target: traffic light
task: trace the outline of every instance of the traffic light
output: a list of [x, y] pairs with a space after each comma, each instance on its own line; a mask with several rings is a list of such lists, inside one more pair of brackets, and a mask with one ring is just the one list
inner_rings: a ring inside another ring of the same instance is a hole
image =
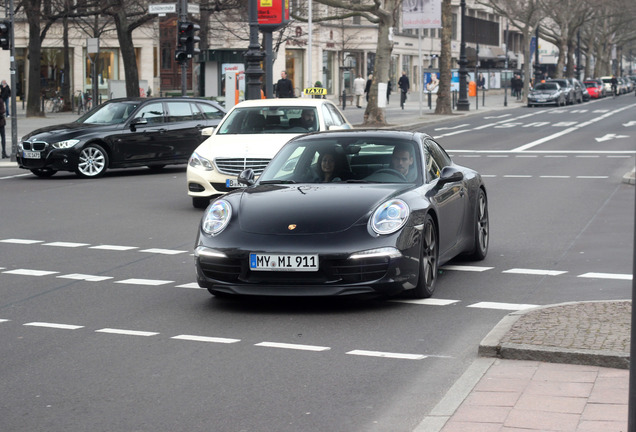
[[175, 60], [179, 63], [184, 63], [188, 60], [187, 46], [186, 48], [187, 42], [187, 38], [185, 34], [186, 26], [187, 23], [178, 22], [177, 27], [177, 47], [175, 51]]
[[4, 21], [0, 21], [0, 47], [4, 50], [9, 50], [11, 41], [11, 21], [6, 20]]
[[200, 26], [192, 22], [178, 22], [178, 47], [182, 48], [185, 53], [186, 60], [187, 59], [191, 58], [195, 55], [200, 53], [200, 50], [195, 46], [201, 39], [195, 34], [200, 30]]

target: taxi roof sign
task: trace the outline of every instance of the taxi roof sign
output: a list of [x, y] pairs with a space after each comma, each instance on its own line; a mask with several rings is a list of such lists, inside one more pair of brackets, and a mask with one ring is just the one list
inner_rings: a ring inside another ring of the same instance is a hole
[[326, 95], [327, 93], [327, 89], [325, 88], [318, 87], [314, 87], [312, 88], [305, 88], [302, 92], [306, 95]]

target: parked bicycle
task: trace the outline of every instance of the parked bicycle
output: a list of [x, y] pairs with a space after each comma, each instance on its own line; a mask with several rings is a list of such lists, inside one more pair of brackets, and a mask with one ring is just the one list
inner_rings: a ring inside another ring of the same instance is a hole
[[91, 105], [92, 99], [89, 92], [87, 91], [83, 92], [80, 90], [77, 91], [78, 95], [78, 114], [81, 115], [84, 113], [88, 112], [92, 107]]
[[56, 91], [54, 95], [46, 101], [45, 111], [48, 112], [60, 112], [63, 106], [63, 99], [58, 91]]

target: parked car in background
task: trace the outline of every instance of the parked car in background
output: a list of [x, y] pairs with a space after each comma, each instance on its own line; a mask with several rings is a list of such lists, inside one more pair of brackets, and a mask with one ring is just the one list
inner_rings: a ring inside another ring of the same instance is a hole
[[558, 84], [563, 89], [565, 96], [566, 100], [566, 104], [569, 105], [582, 101], [582, 93], [576, 91], [574, 87], [567, 79], [563, 78], [564, 79], [549, 79], [545, 82], [554, 82]]
[[606, 91], [602, 81], [600, 80], [585, 80], [583, 84], [584, 84], [591, 98], [596, 99], [602, 98], [606, 97]]
[[589, 101], [590, 97], [586, 90], [585, 86], [576, 78], [567, 78], [567, 81], [571, 84], [574, 89], [575, 99], [577, 103], [581, 103], [587, 101]]
[[557, 106], [561, 106], [566, 104], [566, 93], [557, 81], [547, 81], [545, 82], [536, 84], [533, 89], [529, 92], [528, 99], [528, 107], [532, 107], [536, 105], [546, 105], [553, 104]]
[[612, 79], [612, 76], [604, 76], [599, 79], [602, 81], [607, 95], [613, 95], [611, 83]]
[[186, 164], [193, 150], [208, 136], [204, 136], [206, 129], [218, 125], [226, 110], [218, 104], [205, 99], [183, 98], [131, 98], [110, 100], [87, 113], [74, 122], [37, 129], [23, 137], [18, 144], [17, 161], [20, 168], [26, 169], [40, 177], [49, 177], [60, 171], [75, 171], [78, 176], [84, 178], [96, 178], [101, 176], [110, 168], [124, 168], [146, 166], [152, 169], [159, 169], [169, 164]]
[[[282, 148], [257, 180], [252, 169], [245, 170], [238, 178], [246, 188], [233, 191], [213, 201], [203, 215], [195, 244], [195, 264], [198, 284], [216, 296], [244, 295], [269, 296], [303, 296], [394, 295], [402, 292], [416, 298], [427, 298], [434, 294], [438, 282], [439, 267], [460, 254], [465, 254], [469, 260], [482, 261], [487, 255], [490, 234], [487, 193], [482, 177], [476, 171], [457, 165], [432, 137], [423, 133], [387, 130], [357, 130], [307, 134], [293, 139]], [[336, 176], [329, 182], [316, 173], [330, 169]], [[328, 157], [335, 163], [324, 164]]]
[[242, 186], [237, 183], [237, 176], [245, 169], [250, 168], [254, 170], [256, 176], [260, 175], [271, 159], [287, 141], [298, 135], [310, 132], [353, 128], [340, 111], [331, 101], [324, 99], [294, 98], [296, 99], [283, 98], [279, 99], [263, 99], [244, 101], [234, 106], [209, 138], [200, 145], [191, 155], [187, 169], [187, 190], [195, 208], [206, 208], [211, 198], [228, 192]]

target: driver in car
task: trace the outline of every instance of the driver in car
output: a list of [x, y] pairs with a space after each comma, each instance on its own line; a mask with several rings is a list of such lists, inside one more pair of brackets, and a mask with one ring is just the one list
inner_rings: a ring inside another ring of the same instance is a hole
[[301, 126], [309, 131], [313, 131], [317, 130], [316, 125], [315, 113], [313, 109], [305, 109], [302, 111], [301, 118]]
[[404, 176], [407, 180], [412, 181], [417, 175], [413, 168], [414, 160], [410, 146], [404, 145], [397, 145], [393, 151], [391, 164], [391, 168], [397, 171]]

